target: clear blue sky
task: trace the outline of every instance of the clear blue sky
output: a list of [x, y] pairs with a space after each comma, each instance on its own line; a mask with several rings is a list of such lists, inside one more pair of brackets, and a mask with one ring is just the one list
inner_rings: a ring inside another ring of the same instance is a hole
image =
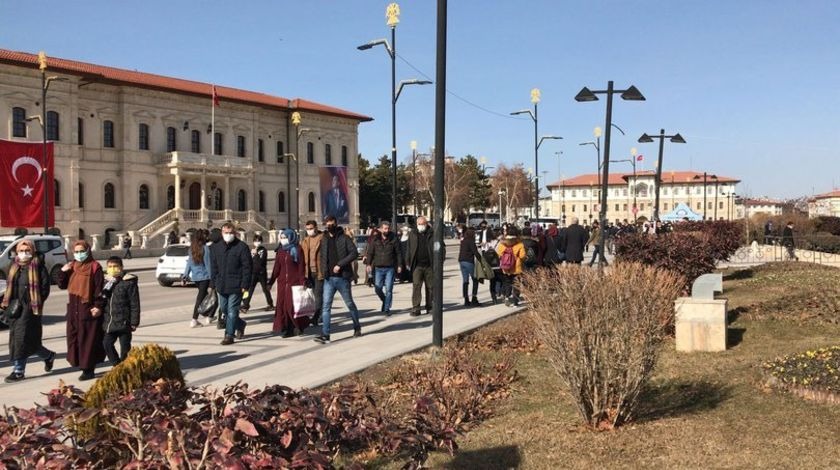
[[[548, 180], [595, 170], [594, 148], [577, 146], [590, 138], [593, 127], [604, 124], [604, 103], [577, 103], [572, 99], [581, 87], [604, 88], [610, 78], [621, 88], [634, 83], [647, 98], [646, 103], [615, 101], [614, 120], [628, 135], [613, 134], [613, 158], [626, 156], [633, 145], [645, 156], [644, 168], [652, 168], [658, 146], [635, 143], [641, 132], [681, 132], [688, 145], [666, 144], [664, 171], [690, 169], [742, 178], [740, 192], [758, 196], [790, 197], [831, 190], [840, 181], [840, 10], [835, 0], [682, 0], [540, 1], [462, 0], [449, 2], [448, 90], [492, 113], [470, 105], [449, 94], [447, 112], [447, 150], [450, 154], [486, 156], [490, 164], [520, 162], [533, 167], [532, 122], [508, 117], [506, 113], [530, 106], [529, 89], [541, 87], [540, 133], [564, 136], [565, 140], [546, 142], [541, 149], [541, 170], [549, 170]], [[384, 48], [358, 52], [356, 45], [389, 35], [384, 16], [387, 0], [242, 1], [90, 1], [0, 0], [0, 48], [34, 52], [45, 50], [49, 55], [209, 82], [290, 97], [302, 97], [373, 116], [377, 120], [360, 126], [359, 149], [369, 160], [390, 151], [390, 67]], [[435, 77], [435, 1], [404, 0], [397, 35], [397, 53], [428, 76]], [[405, 88], [398, 105], [398, 143], [401, 158], [407, 158], [411, 139], [425, 150], [434, 142], [434, 86]], [[421, 76], [400, 59], [397, 65], [398, 80]]]

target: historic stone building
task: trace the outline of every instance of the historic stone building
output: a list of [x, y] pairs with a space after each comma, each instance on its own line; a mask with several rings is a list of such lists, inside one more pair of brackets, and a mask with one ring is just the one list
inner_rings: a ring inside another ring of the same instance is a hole
[[[64, 235], [96, 237], [101, 247], [116, 245], [119, 233], [132, 233], [136, 244], [146, 241], [151, 246], [161, 246], [163, 235], [174, 229], [183, 232], [189, 228], [214, 226], [225, 220], [236, 221], [244, 231], [266, 231], [271, 227], [296, 227], [311, 218], [321, 219], [320, 166], [346, 166], [351, 226], [358, 227], [358, 125], [372, 118], [303, 99], [289, 99], [217, 85], [218, 106], [213, 107], [213, 86], [209, 84], [49, 57], [47, 75], [59, 78], [51, 82], [47, 98], [46, 137], [55, 143], [55, 224]], [[38, 120], [26, 119], [41, 114], [41, 74], [37, 55], [0, 49], [0, 123], [0, 139], [40, 141], [43, 135]], [[292, 123], [293, 113], [299, 113], [300, 123]]]

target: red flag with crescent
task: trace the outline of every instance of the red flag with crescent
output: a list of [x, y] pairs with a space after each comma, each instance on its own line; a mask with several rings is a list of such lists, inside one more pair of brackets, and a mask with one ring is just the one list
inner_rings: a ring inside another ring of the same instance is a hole
[[[43, 155], [43, 143], [37, 143], [0, 140], [0, 184], [3, 190], [0, 200], [0, 227], [43, 227], [44, 219], [44, 191], [50, 190], [53, 186], [53, 142], [47, 143], [46, 171], [42, 171]], [[54, 203], [51, 193], [48, 210], [48, 226], [54, 226]]]

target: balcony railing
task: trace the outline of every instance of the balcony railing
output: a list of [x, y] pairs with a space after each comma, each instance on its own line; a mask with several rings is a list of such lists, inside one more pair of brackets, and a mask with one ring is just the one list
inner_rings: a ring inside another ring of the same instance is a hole
[[172, 167], [178, 167], [185, 166], [190, 167], [225, 168], [252, 170], [253, 166], [251, 159], [247, 158], [223, 155], [200, 154], [182, 151], [165, 153], [159, 156], [159, 163]]

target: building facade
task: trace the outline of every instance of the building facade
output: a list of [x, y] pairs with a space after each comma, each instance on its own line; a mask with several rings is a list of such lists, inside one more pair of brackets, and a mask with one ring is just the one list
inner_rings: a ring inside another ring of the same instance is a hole
[[[719, 175], [713, 179], [707, 174], [704, 182], [704, 173], [691, 171], [662, 172], [660, 195], [660, 218], [672, 211], [681, 203], [685, 204], [695, 212], [709, 220], [729, 220], [735, 218], [735, 189], [740, 180]], [[575, 216], [584, 224], [599, 219], [601, 188], [599, 174], [584, 174], [556, 182], [547, 186], [550, 193], [550, 200], [541, 200], [541, 217], [566, 221]], [[655, 202], [655, 173], [651, 171], [635, 173], [614, 173], [609, 175], [607, 218], [610, 222], [642, 220], [652, 220]]]
[[[98, 234], [102, 246], [116, 245], [118, 233], [132, 233], [134, 241], [159, 245], [158, 239], [172, 230], [216, 226], [226, 220], [236, 221], [245, 231], [265, 231], [272, 227], [296, 227], [311, 218], [321, 220], [321, 166], [342, 166], [346, 168], [351, 225], [358, 227], [358, 125], [370, 117], [301, 99], [289, 99], [226, 87], [214, 87], [219, 106], [213, 106], [213, 85], [49, 57], [47, 75], [60, 78], [51, 83], [47, 97], [46, 137], [54, 143], [54, 186], [55, 224], [63, 234], [88, 238]], [[40, 123], [25, 118], [41, 114], [41, 76], [36, 55], [0, 49], [0, 122], [7, 124], [0, 131], [0, 138], [39, 142], [43, 138]], [[292, 124], [292, 113], [299, 113], [300, 124]]]
[[777, 200], [766, 198], [744, 198], [741, 202], [743, 206], [743, 212], [747, 218], [751, 218], [755, 215], [762, 214], [762, 215], [779, 216], [783, 214], [784, 206], [785, 205], [784, 201]]
[[808, 200], [808, 217], [813, 218], [821, 216], [829, 216], [840, 217], [840, 190], [836, 190], [830, 192], [814, 196]]

